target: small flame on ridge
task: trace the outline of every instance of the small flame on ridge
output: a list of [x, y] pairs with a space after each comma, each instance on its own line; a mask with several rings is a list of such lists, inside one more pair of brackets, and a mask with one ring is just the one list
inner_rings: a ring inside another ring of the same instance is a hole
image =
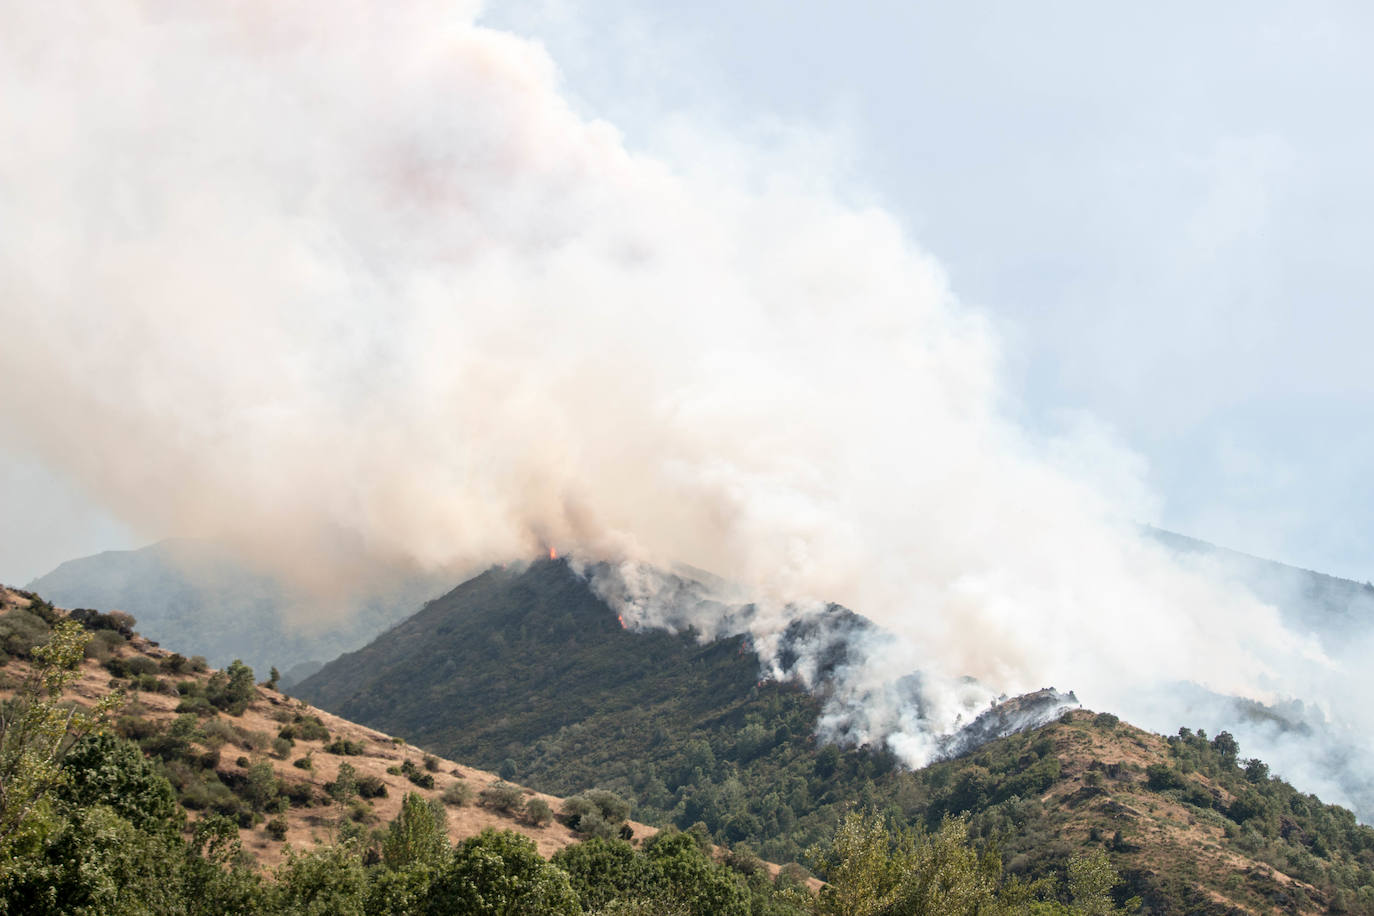
[[548, 552], [550, 560], [557, 560], [557, 552], [554, 547], [550, 546]]

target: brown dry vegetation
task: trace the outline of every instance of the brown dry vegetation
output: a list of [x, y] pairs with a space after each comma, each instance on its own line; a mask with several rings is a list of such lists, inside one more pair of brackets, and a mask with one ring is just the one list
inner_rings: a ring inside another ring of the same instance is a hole
[[[272, 737], [296, 714], [317, 715], [334, 740], [343, 739], [363, 744], [363, 754], [344, 756], [324, 752], [325, 741], [297, 739], [284, 760], [263, 751], [252, 751], [230, 742], [223, 745], [217, 770], [233, 782], [246, 771], [237, 760], [268, 761], [281, 783], [310, 785], [317, 803], [310, 807], [290, 807], [283, 817], [288, 824], [284, 843], [269, 836], [265, 821], [240, 832], [244, 848], [263, 866], [271, 867], [283, 860], [286, 843], [299, 848], [333, 840], [345, 810], [330, 800], [324, 787], [336, 778], [341, 763], [351, 763], [360, 778], [372, 775], [386, 784], [387, 796], [358, 802], [365, 808], [364, 823], [369, 826], [384, 826], [396, 816], [407, 791], [439, 801], [448, 785], [462, 781], [471, 788], [471, 800], [464, 805], [447, 805], [449, 837], [454, 841], [480, 833], [484, 828], [511, 829], [531, 838], [545, 858], [580, 838], [557, 820], [541, 827], [478, 805], [481, 789], [503, 782], [494, 774], [438, 757], [433, 789], [420, 788], [403, 775], [387, 772], [407, 760], [424, 772], [426, 753], [399, 740], [323, 711], [259, 684], [252, 701], [240, 717], [221, 712], [214, 715], [244, 731]], [[178, 717], [179, 696], [149, 691], [131, 692], [122, 714], [138, 716], [165, 727]], [[88, 706], [112, 690], [111, 674], [94, 659], [85, 659], [80, 676], [67, 693], [70, 700]], [[143, 655], [157, 662], [174, 654], [137, 635], [116, 653], [125, 659]], [[28, 670], [27, 662], [13, 659], [0, 673], [0, 697], [9, 696]], [[0, 586], [0, 611], [29, 607], [29, 598]], [[214, 670], [162, 676], [164, 680], [207, 682]], [[521, 788], [527, 800], [542, 799], [557, 813], [563, 799]], [[657, 828], [629, 821], [636, 841], [653, 834]], [[311, 770], [295, 767], [294, 760], [308, 756], [313, 763]], [[198, 751], [211, 751], [209, 746], [196, 744]]]
[[[1201, 811], [1148, 787], [1144, 768], [1172, 760], [1166, 739], [1122, 722], [1103, 728], [1092, 712], [1080, 710], [1068, 713], [1048, 730], [1061, 765], [1061, 778], [1040, 798], [1060, 838], [1075, 846], [1087, 845], [1095, 837], [1110, 842], [1119, 830], [1123, 841], [1113, 857], [1121, 871], [1187, 882], [1215, 903], [1238, 913], [1275, 912], [1271, 907], [1255, 908], [1255, 897], [1267, 899], [1286, 886], [1301, 887], [1312, 904], [1284, 907], [1285, 912], [1318, 913], [1328, 912], [1320, 890], [1238, 851], [1226, 836], [1227, 819], [1215, 811]], [[1223, 787], [1200, 773], [1187, 776], [1226, 804], [1232, 799]]]

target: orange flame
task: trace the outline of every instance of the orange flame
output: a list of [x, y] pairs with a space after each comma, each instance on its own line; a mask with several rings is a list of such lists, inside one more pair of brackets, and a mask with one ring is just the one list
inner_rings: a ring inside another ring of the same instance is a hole
[[548, 551], [550, 560], [557, 560], [557, 552], [554, 547], [550, 546]]
[[617, 619], [619, 624], [622, 629], [626, 629], [626, 626], [622, 615], [617, 615]]

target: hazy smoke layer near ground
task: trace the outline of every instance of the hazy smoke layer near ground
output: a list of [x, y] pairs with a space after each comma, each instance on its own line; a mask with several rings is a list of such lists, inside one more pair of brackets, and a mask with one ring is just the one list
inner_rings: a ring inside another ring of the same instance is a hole
[[[773, 150], [755, 151], [683, 130], [678, 152], [656, 160], [625, 149], [612, 126], [579, 118], [560, 95], [555, 67], [536, 45], [473, 26], [470, 11], [441, 2], [53, 2], [0, 7], [0, 365], [0, 414], [12, 447], [38, 455], [150, 535], [213, 534], [318, 590], [353, 588], [393, 563], [468, 568], [556, 546], [585, 557], [692, 563], [738, 583], [765, 610], [829, 599], [860, 610], [894, 636], [867, 652], [852, 681], [868, 692], [873, 726], [914, 763], [930, 752], [930, 740], [991, 696], [1054, 685], [1155, 728], [1176, 728], [1189, 707], [1155, 702], [1177, 683], [1269, 703], [1302, 698], [1343, 730], [1371, 736], [1368, 676], [1264, 604], [1182, 567], [1123, 521], [1146, 514], [1134, 461], [1089, 427], [1054, 442], [1032, 441], [1009, 420], [991, 329], [954, 300], [939, 269], [880, 208], [851, 204], [821, 167], [804, 130]], [[916, 671], [924, 726], [879, 707]]]
[[343, 652], [357, 649], [386, 629], [414, 613], [416, 608], [451, 585], [449, 579], [417, 572], [374, 581], [370, 591], [356, 590], [332, 603], [315, 594], [296, 592], [289, 580], [246, 567], [232, 552], [208, 540], [172, 539], [135, 551], [111, 551], [66, 562], [26, 586], [64, 608], [121, 609], [137, 617], [139, 632], [185, 654], [203, 654], [212, 666], [225, 667], [236, 658], [244, 660], [265, 680], [271, 667], [278, 668], [286, 686]]

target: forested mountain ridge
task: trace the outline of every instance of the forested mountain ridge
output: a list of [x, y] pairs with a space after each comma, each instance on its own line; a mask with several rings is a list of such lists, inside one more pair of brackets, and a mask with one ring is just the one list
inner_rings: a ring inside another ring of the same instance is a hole
[[996, 845], [1009, 872], [1033, 880], [1062, 875], [1070, 859], [1086, 850], [1104, 850], [1150, 912], [1374, 912], [1374, 831], [1356, 824], [1353, 815], [1270, 777], [1261, 763], [1242, 760], [1231, 736], [1186, 732], [1167, 740], [1103, 715], [1075, 711], [1048, 725], [991, 741], [959, 757], [910, 773], [879, 748], [838, 748], [815, 739], [819, 699], [794, 684], [760, 680], [758, 662], [741, 638], [698, 643], [692, 634], [624, 630], [611, 610], [561, 563], [540, 562], [524, 570], [495, 569], [455, 589], [356, 653], [346, 655], [300, 686], [301, 692], [324, 706], [551, 792], [572, 792], [601, 785], [632, 799], [645, 821], [704, 829], [724, 844], [745, 844], [775, 861], [802, 858], [834, 833], [848, 810], [872, 808], [899, 822], [937, 830], [946, 816], [966, 818], [973, 838]]

